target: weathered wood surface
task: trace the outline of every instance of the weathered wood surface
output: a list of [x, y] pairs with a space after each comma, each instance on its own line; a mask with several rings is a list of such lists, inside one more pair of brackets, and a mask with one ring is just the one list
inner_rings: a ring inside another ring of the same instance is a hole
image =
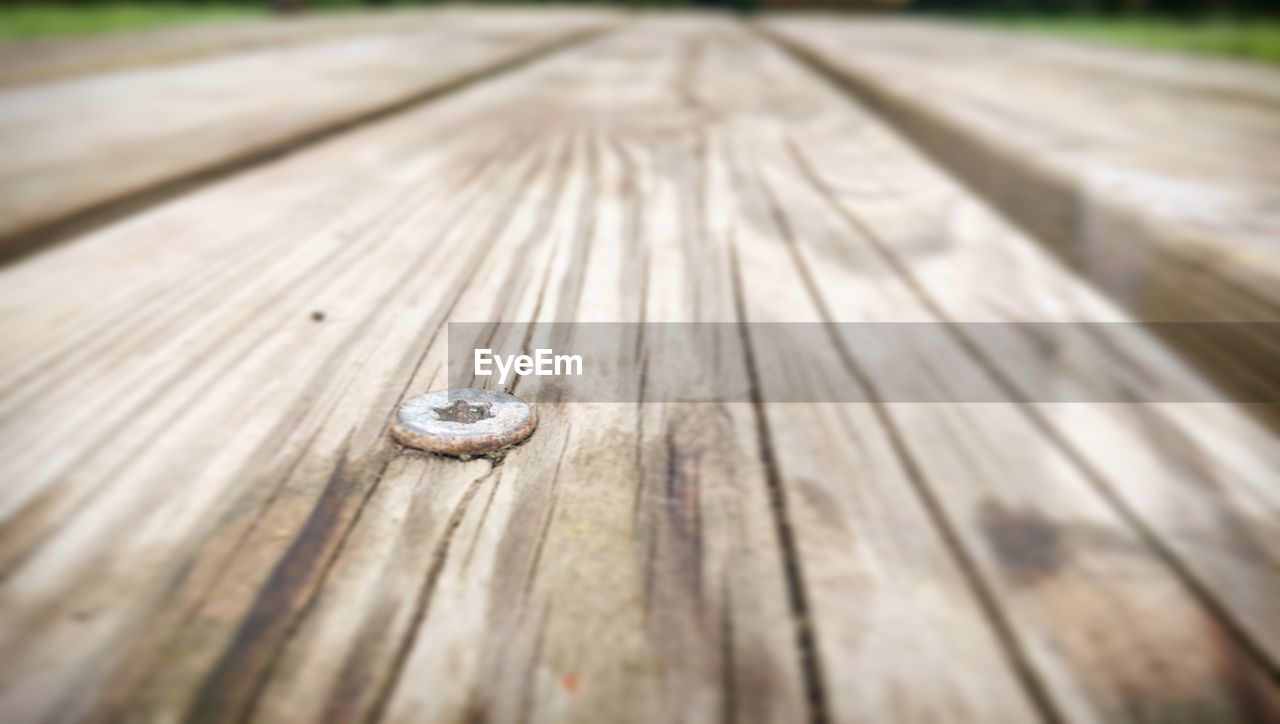
[[[1276, 70], [1267, 64], [1179, 52], [1167, 52], [1106, 42], [1059, 38], [1040, 32], [1012, 32], [962, 20], [948, 21], [918, 16], [909, 18], [861, 15], [857, 24], [872, 32], [858, 38], [866, 41], [870, 35], [889, 37], [906, 44], [901, 48], [914, 52], [931, 47], [935, 55], [1009, 54], [1011, 64], [1033, 63], [1037, 65], [1067, 67], [1102, 75], [1118, 75], [1153, 86], [1147, 92], [1163, 87], [1262, 103], [1280, 104], [1280, 86], [1276, 82]], [[778, 14], [769, 17], [785, 23], [803, 16]], [[828, 16], [822, 19], [844, 25], [850, 19]]]
[[[0, 502], [0, 709], [5, 719], [502, 721], [1263, 721], [1277, 718], [1280, 649], [1280, 450], [1272, 436], [1230, 405], [767, 403], [773, 380], [754, 374], [779, 352], [749, 334], [723, 340], [726, 362], [755, 377], [754, 404], [541, 404], [538, 432], [499, 463], [426, 457], [398, 449], [385, 430], [404, 396], [444, 386], [444, 323], [449, 320], [604, 321], [1111, 321], [1126, 317], [862, 108], [737, 22], [692, 16], [634, 22], [608, 36], [202, 189], [0, 270], [0, 453], [7, 483]], [[946, 350], [896, 350], [904, 367], [939, 365], [938, 385], [975, 376], [1020, 394], [1011, 360], [983, 358], [960, 340]], [[1151, 340], [1117, 339], [1138, 398], [1202, 382]], [[833, 336], [845, 374], [812, 385], [877, 388], [859, 348]], [[1014, 354], [1052, 355], [1030, 340]]]
[[73, 38], [44, 38], [0, 43], [0, 86], [45, 82], [58, 78], [120, 70], [133, 67], [166, 64], [234, 51], [258, 50], [369, 32], [389, 32], [418, 29], [452, 12], [440, 9], [428, 11], [398, 10], [373, 13], [354, 13], [283, 16], [269, 20], [239, 20]]
[[0, 91], [0, 131], [4, 152], [0, 157], [0, 247], [31, 247], [30, 234], [80, 214], [170, 184], [285, 149], [292, 143], [421, 98], [606, 26], [614, 17], [607, 11], [437, 13], [429, 24], [417, 19], [408, 30], [221, 55], [192, 62], [97, 75]]
[[[1052, 247], [1074, 267], [1142, 320], [1280, 321], [1280, 74], [1263, 67], [1148, 54], [977, 30], [947, 24], [904, 21], [847, 21], [822, 17], [783, 17], [764, 20], [763, 28], [873, 102], [927, 150]], [[1280, 365], [1280, 355], [1260, 344], [1228, 349], [1229, 355], [1264, 373]], [[1200, 358], [1210, 370], [1216, 363]]]

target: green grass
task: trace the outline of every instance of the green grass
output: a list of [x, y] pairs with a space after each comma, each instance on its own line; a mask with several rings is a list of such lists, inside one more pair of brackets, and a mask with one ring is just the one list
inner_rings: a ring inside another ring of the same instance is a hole
[[0, 6], [0, 39], [19, 39], [36, 37], [91, 34], [140, 29], [177, 24], [215, 21], [262, 16], [269, 12], [264, 2], [256, 5], [240, 4], [121, 4], [74, 6], [68, 5], [24, 4]]
[[982, 21], [1011, 29], [1146, 48], [1239, 58], [1280, 64], [1280, 20], [1274, 19], [1249, 21], [1225, 19], [1208, 20], [1197, 22], [1139, 18], [1115, 18], [983, 17]]

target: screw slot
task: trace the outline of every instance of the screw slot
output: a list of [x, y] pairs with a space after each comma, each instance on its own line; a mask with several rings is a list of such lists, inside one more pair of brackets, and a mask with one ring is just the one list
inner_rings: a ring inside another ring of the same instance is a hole
[[442, 421], [466, 424], [472, 424], [494, 416], [491, 410], [491, 404], [486, 402], [472, 405], [463, 400], [459, 399], [448, 405], [432, 408]]

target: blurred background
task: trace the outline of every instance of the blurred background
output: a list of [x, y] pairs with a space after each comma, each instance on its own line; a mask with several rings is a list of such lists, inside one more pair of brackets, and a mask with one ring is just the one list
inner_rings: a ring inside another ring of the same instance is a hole
[[[1241, 58], [1273, 63], [1280, 62], [1280, 4], [1272, 0], [689, 0], [632, 0], [628, 2], [576, 3], [636, 7], [721, 7], [747, 12], [771, 9], [817, 9], [856, 12], [883, 12], [932, 16], [1023, 31], [1142, 47]], [[273, 15], [333, 13], [381, 7], [423, 7], [436, 3], [401, 0], [258, 0], [203, 2], [82, 0], [78, 2], [7, 2], [0, 9], [0, 41], [55, 36], [79, 35], [197, 23], [231, 22]]]

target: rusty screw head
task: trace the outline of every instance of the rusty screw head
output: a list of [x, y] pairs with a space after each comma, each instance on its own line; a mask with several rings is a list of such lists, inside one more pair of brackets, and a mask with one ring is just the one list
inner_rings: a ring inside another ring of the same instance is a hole
[[530, 435], [536, 426], [536, 415], [527, 403], [507, 393], [477, 388], [463, 388], [430, 392], [407, 399], [398, 409], [392, 429], [393, 435], [404, 445], [428, 452], [464, 457], [494, 452], [523, 441]]

